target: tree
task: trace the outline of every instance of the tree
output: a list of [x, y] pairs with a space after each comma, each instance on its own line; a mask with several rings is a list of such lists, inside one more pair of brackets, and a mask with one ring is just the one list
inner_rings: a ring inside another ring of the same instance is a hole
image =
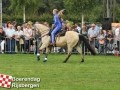
[[84, 15], [87, 14], [89, 13], [87, 12], [91, 12], [91, 11], [95, 5], [96, 1], [94, 0], [64, 0], [65, 7], [69, 13], [74, 13], [75, 15], [76, 17], [76, 15], [79, 16], [81, 15], [82, 17], [82, 22], [83, 24]]
[[96, 3], [89, 14], [87, 14], [87, 20], [90, 22], [101, 22], [103, 19], [102, 20], [103, 16], [103, 11], [104, 13], [103, 8], [104, 8], [103, 5], [103, 1], [101, 0], [96, 0]]
[[56, 8], [56, 9], [60, 9], [59, 10], [64, 8], [64, 5], [63, 0], [44, 0], [44, 4], [47, 12], [51, 12], [52, 10]]
[[115, 14], [114, 19], [115, 17], [115, 21], [120, 22], [120, 0], [116, 0], [114, 12], [113, 13]]
[[[59, 10], [65, 8], [67, 13], [66, 12], [65, 18], [72, 20], [76, 22], [81, 21], [81, 15], [83, 20], [85, 16], [85, 20], [93, 22], [96, 21], [100, 21], [103, 16], [104, 9], [103, 2], [105, 0], [2, 0], [3, 2], [3, 21], [11, 20], [15, 20], [15, 19], [21, 22], [22, 18], [23, 15], [24, 17], [24, 22], [29, 19], [30, 20], [38, 20], [39, 17], [39, 20], [47, 20], [52, 21], [52, 11], [55, 7], [56, 8]], [[120, 0], [115, 0], [116, 2], [117, 3], [113, 6], [115, 7], [113, 11], [114, 11], [114, 16], [115, 20], [119, 21], [120, 17]], [[9, 6], [9, 10], [8, 8]], [[26, 15], [26, 19], [25, 17]]]
[[39, 6], [43, 4], [42, 0], [10, 0], [11, 5], [10, 5], [9, 9], [12, 10], [14, 10], [13, 14], [14, 12], [15, 16], [17, 14], [18, 15], [19, 14], [23, 14], [23, 22], [27, 21], [26, 20], [26, 16], [25, 18], [26, 15], [26, 12], [30, 14], [28, 15], [33, 14], [35, 14], [37, 11], [39, 7]]

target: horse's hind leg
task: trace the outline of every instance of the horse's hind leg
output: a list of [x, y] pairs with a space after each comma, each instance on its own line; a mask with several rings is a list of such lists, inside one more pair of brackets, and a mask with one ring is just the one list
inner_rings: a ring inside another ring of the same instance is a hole
[[77, 44], [76, 48], [79, 53], [80, 53], [81, 57], [81, 62], [84, 62], [84, 55], [82, 54], [82, 50], [79, 44], [78, 46]]
[[63, 62], [64, 63], [66, 63], [70, 57], [71, 55], [72, 49], [74, 49], [69, 47], [68, 50], [68, 54], [66, 58]]

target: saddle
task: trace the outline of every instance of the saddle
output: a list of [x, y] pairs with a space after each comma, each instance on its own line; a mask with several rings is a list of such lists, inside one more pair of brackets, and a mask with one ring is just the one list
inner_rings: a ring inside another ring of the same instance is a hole
[[[62, 36], [65, 36], [66, 32], [66, 30], [60, 30], [56, 36], [55, 37], [55, 41], [56, 43], [56, 39]], [[52, 30], [50, 30], [48, 35], [51, 37], [51, 34]], [[52, 41], [52, 38], [51, 39]], [[56, 45], [55, 44], [55, 46], [56, 46]]]
[[[60, 30], [56, 36], [65, 36], [66, 32], [66, 30]], [[51, 35], [52, 30], [50, 30], [48, 34], [50, 37]]]

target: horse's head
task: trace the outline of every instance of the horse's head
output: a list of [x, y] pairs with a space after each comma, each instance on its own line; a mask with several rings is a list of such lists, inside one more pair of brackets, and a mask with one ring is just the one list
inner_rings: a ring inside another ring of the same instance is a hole
[[35, 24], [34, 26], [37, 31], [38, 29], [38, 31], [41, 35], [42, 36], [47, 35], [49, 33], [50, 29], [49, 27], [43, 24]]

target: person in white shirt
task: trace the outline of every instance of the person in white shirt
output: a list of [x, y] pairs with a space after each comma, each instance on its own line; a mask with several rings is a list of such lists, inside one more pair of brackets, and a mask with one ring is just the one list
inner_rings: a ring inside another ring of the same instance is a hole
[[20, 40], [23, 35], [23, 31], [21, 30], [21, 26], [17, 26], [17, 31], [15, 33], [15, 37], [17, 48], [18, 53], [20, 50], [20, 46], [21, 48], [20, 44]]
[[118, 50], [120, 53], [120, 26], [118, 25], [117, 24], [114, 34], [115, 32], [115, 40], [117, 44]]
[[32, 37], [33, 33], [32, 28], [30, 24], [27, 24], [27, 28], [24, 28], [23, 30], [25, 38], [25, 51], [29, 52], [30, 50], [30, 40]]
[[95, 46], [95, 40], [98, 35], [98, 31], [95, 29], [97, 29], [95, 24], [91, 24], [91, 28], [89, 28], [87, 36], [88, 36], [90, 43], [94, 48]]
[[77, 32], [80, 34], [81, 34], [81, 29], [80, 24], [75, 24]]
[[3, 53], [4, 53], [5, 47], [4, 49], [5, 45], [5, 32], [3, 31], [3, 27], [0, 27], [0, 52]]
[[99, 53], [102, 54], [104, 53], [105, 41], [105, 37], [104, 30], [101, 30], [97, 38], [98, 41]]
[[9, 23], [8, 26], [5, 31], [6, 37], [6, 42], [7, 48], [7, 52], [12, 53], [16, 52], [15, 51], [15, 38], [14, 40], [15, 36], [15, 29], [13, 29], [13, 25]]

